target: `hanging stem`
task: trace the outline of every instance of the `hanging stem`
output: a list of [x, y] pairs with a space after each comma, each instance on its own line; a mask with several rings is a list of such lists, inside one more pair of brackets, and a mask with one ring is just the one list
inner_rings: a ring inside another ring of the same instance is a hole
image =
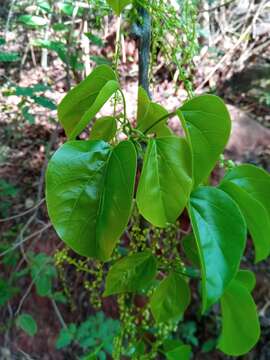
[[141, 85], [150, 97], [149, 84], [149, 73], [150, 57], [151, 35], [151, 17], [149, 13], [146, 9], [141, 6], [138, 7], [138, 12], [141, 17], [140, 23], [137, 28], [137, 35], [139, 38], [139, 85]]

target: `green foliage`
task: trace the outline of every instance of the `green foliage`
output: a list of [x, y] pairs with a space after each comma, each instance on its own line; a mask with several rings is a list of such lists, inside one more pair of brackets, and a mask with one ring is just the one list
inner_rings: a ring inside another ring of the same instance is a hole
[[22, 15], [19, 17], [19, 21], [28, 26], [33, 27], [45, 26], [47, 24], [47, 20], [45, 18], [38, 16], [30, 15], [26, 14], [28, 15]]
[[[107, 66], [100, 66], [65, 96], [58, 108], [59, 118], [69, 138], [73, 139], [79, 135], [113, 94], [120, 90], [124, 106], [123, 112], [117, 115], [115, 110], [110, 124], [106, 124], [106, 118], [96, 122], [89, 140], [69, 140], [54, 154], [49, 163], [46, 178], [46, 196], [49, 215], [53, 225], [61, 239], [79, 254], [103, 261], [113, 260], [105, 282], [105, 296], [117, 294], [123, 328], [115, 342], [114, 358], [119, 358], [123, 353], [131, 354], [144, 348], [144, 344], [136, 346], [138, 339], [136, 335], [135, 315], [126, 313], [126, 303], [133, 301], [133, 296], [143, 293], [147, 300], [138, 321], [147, 329], [151, 309], [156, 329], [162, 329], [148, 354], [154, 357], [161, 348], [168, 331], [182, 318], [191, 298], [188, 277], [200, 278], [203, 313], [216, 303], [221, 302], [222, 314], [222, 331], [218, 346], [226, 354], [242, 355], [253, 347], [259, 337], [259, 324], [255, 305], [250, 293], [254, 285], [254, 278], [250, 273], [239, 271], [240, 263], [246, 243], [247, 226], [254, 240], [258, 259], [264, 258], [270, 253], [270, 243], [266, 241], [268, 228], [263, 231], [261, 227], [268, 224], [270, 205], [269, 201], [270, 177], [266, 172], [249, 165], [242, 165], [228, 170], [219, 187], [213, 187], [204, 185], [215, 166], [229, 138], [231, 123], [229, 114], [222, 100], [213, 95], [201, 95], [186, 102], [172, 114], [150, 101], [142, 89], [138, 92], [137, 127], [133, 127], [127, 118], [125, 100], [115, 73]], [[161, 228], [172, 227], [186, 207], [192, 229], [190, 234], [184, 241], [184, 251], [195, 267], [186, 266], [180, 255], [175, 239], [168, 239], [159, 247]], [[139, 224], [142, 215], [150, 224], [144, 222], [146, 230], [137, 238], [135, 227], [129, 242], [132, 254], [119, 260], [122, 249], [116, 246], [127, 225], [131, 215], [131, 209]], [[175, 114], [179, 116], [185, 132], [185, 138], [167, 133], [166, 120]], [[172, 359], [180, 356], [189, 358], [190, 348], [180, 344], [167, 352], [167, 358]], [[70, 325], [60, 343], [68, 344], [74, 341], [81, 341], [76, 326]], [[196, 330], [194, 323], [185, 339], [195, 346], [198, 341], [194, 334]], [[92, 274], [83, 261], [75, 265]], [[156, 240], [148, 241], [149, 229], [156, 234]], [[127, 333], [132, 345], [124, 347]], [[256, 220], [257, 210], [262, 216], [262, 222]], [[128, 140], [120, 140], [119, 133], [124, 133]], [[134, 194], [135, 178], [138, 185]], [[245, 324], [239, 331], [239, 324]], [[132, 207], [133, 201], [137, 206]]]
[[256, 255], [256, 262], [263, 260], [269, 256], [270, 248], [270, 199], [269, 176], [265, 171], [254, 166], [245, 164], [247, 165], [241, 165], [227, 173], [220, 185], [221, 189], [229, 194], [237, 203], [243, 214], [255, 245]]
[[35, 284], [37, 293], [40, 296], [48, 296], [52, 294], [52, 280], [56, 277], [57, 273], [55, 268], [53, 264], [53, 259], [49, 256], [44, 253], [40, 253], [36, 254], [30, 254], [31, 266], [31, 275], [32, 279]]
[[94, 70], [89, 76], [67, 94], [58, 106], [58, 117], [67, 134], [70, 139], [75, 139], [83, 130], [112, 95], [117, 91], [119, 87], [116, 76], [112, 70], [107, 65], [101, 65]]
[[120, 15], [122, 11], [128, 4], [132, 3], [132, 0], [106, 0], [107, 2], [112, 8], [118, 16]]
[[20, 60], [20, 57], [18, 53], [14, 52], [0, 51], [0, 62], [16, 62]]
[[165, 351], [165, 355], [167, 360], [179, 360], [177, 359], [185, 360], [189, 360], [191, 357], [191, 348], [189, 345], [185, 345], [179, 341], [173, 340], [167, 340], [163, 345]]
[[122, 142], [113, 148], [102, 140], [90, 140], [88, 141], [70, 141], [66, 143], [55, 153], [48, 166], [46, 192], [49, 214], [53, 224], [60, 237], [71, 247], [81, 255], [94, 257], [103, 260], [108, 260], [120, 235], [124, 230], [129, 218], [133, 196], [136, 166], [136, 153], [133, 144], [129, 141]]
[[190, 302], [190, 291], [187, 282], [181, 276], [174, 272], [172, 272], [163, 280], [160, 283], [155, 290], [150, 300], [151, 311], [152, 311], [154, 317], [157, 322], [163, 322], [178, 321], [184, 313], [186, 309]]
[[77, 343], [84, 351], [91, 351], [91, 353], [86, 356], [85, 359], [92, 356], [96, 355], [98, 356], [94, 358], [102, 359], [106, 358], [106, 354], [111, 355], [113, 351], [113, 346], [112, 346], [114, 337], [118, 334], [120, 327], [119, 322], [110, 318], [106, 318], [103, 312], [99, 312], [94, 315], [96, 316], [91, 316], [84, 322], [77, 326], [73, 323], [62, 329], [57, 339], [56, 344], [56, 348], [59, 349], [65, 348], [73, 343]]
[[[142, 132], [147, 133], [155, 133], [161, 136], [170, 135], [171, 133], [170, 129], [166, 124], [166, 115], [168, 115], [167, 110], [162, 107], [162, 106], [151, 101], [150, 100], [147, 94], [143, 88], [139, 87], [138, 94], [138, 98], [137, 121], [137, 129]], [[164, 115], [164, 121], [160, 122], [159, 119], [163, 117]], [[159, 122], [156, 126], [155, 124], [158, 120]]]
[[4, 306], [18, 291], [18, 288], [12, 286], [4, 279], [0, 278], [0, 308]]
[[[186, 102], [177, 112], [192, 150], [192, 162], [194, 185], [196, 188], [202, 181], [206, 180], [210, 173], [213, 169], [220, 155], [223, 151], [229, 138], [231, 127], [231, 122], [229, 113], [223, 101], [218, 97], [211, 95], [200, 95]], [[200, 150], [204, 148], [204, 152]]]
[[129, 256], [122, 259], [116, 263], [111, 267], [106, 279], [105, 289], [104, 296], [108, 296], [114, 294], [129, 292], [138, 292], [142, 289], [145, 289], [152, 281], [156, 274], [157, 266], [155, 257], [150, 252], [146, 251], [146, 252], [137, 253]]
[[29, 314], [24, 313], [20, 315], [19, 315], [17, 319], [16, 320], [17, 327], [19, 327], [20, 328], [30, 336], [32, 337], [33, 336], [37, 333], [37, 326], [36, 322], [33, 317]]
[[[144, 158], [144, 164], [139, 183], [136, 199], [140, 213], [150, 222], [155, 226], [164, 227], [170, 223], [174, 223], [185, 207], [189, 197], [192, 185], [190, 159], [191, 157], [189, 148], [186, 140], [178, 137], [171, 136], [154, 139], [149, 140], [146, 152]], [[170, 193], [166, 190], [170, 188]]]
[[56, 110], [56, 106], [54, 102], [48, 98], [46, 96], [42, 95], [45, 91], [50, 89], [50, 87], [42, 83], [38, 83], [34, 85], [26, 87], [17, 86], [13, 86], [4, 94], [7, 96], [16, 95], [22, 98], [18, 106], [24, 119], [30, 124], [35, 124], [35, 118], [31, 109], [33, 103], [34, 103], [46, 109], [52, 110]]
[[250, 293], [251, 289], [250, 284], [247, 286], [246, 282], [244, 282], [238, 277], [231, 282], [221, 299], [222, 317], [222, 331], [218, 346], [221, 350], [227, 354], [234, 356], [239, 356], [248, 352], [257, 342], [260, 336], [260, 328], [256, 306]]
[[244, 220], [240, 211], [235, 202], [225, 193], [217, 188], [201, 187], [192, 193], [189, 206], [190, 215], [201, 263], [203, 304], [202, 307], [203, 313], [212, 305], [217, 302], [226, 288], [235, 276], [239, 267], [240, 261], [243, 253], [246, 240], [246, 228]]
[[115, 118], [114, 117], [106, 116], [108, 117], [103, 117], [98, 119], [94, 124], [91, 130], [91, 133], [89, 139], [92, 140], [103, 140], [108, 142], [108, 141], [112, 140], [115, 135], [117, 131], [117, 123]]
[[5, 180], [4, 179], [0, 179], [0, 192], [1, 196], [0, 209], [0, 215], [4, 217], [7, 216], [9, 208], [11, 204], [11, 199], [16, 197], [18, 194], [19, 193], [19, 189], [15, 186], [11, 184]]

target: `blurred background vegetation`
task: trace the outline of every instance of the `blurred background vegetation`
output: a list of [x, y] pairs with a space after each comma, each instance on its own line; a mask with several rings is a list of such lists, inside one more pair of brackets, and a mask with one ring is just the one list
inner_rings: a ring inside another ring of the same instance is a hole
[[[165, 359], [164, 355], [157, 350], [161, 340], [171, 336], [192, 346], [193, 359], [204, 360], [230, 359], [215, 349], [220, 326], [218, 311], [214, 308], [205, 316], [200, 316], [198, 289], [194, 288], [194, 300], [185, 317], [176, 327], [150, 327], [145, 335], [148, 342], [156, 342], [156, 348], [147, 355], [148, 349], [143, 347], [137, 336], [139, 326], [149, 320], [143, 295], [132, 298], [102, 298], [106, 268], [99, 263], [81, 258], [65, 247], [52, 229], [48, 219], [44, 199], [44, 177], [48, 159], [66, 138], [57, 121], [56, 106], [67, 91], [91, 72], [96, 65], [109, 64], [119, 71], [120, 80], [127, 98], [128, 116], [134, 121], [136, 109], [139, 63], [141, 8], [145, 9], [151, 18], [151, 33], [149, 77], [149, 91], [153, 99], [172, 111], [189, 96], [205, 92], [218, 94], [224, 98], [229, 107], [233, 122], [232, 136], [225, 153], [225, 159], [254, 163], [270, 171], [270, 2], [266, 0], [138, 0], [126, 8], [121, 18], [121, 33], [117, 32], [119, 21], [114, 15], [105, 0], [64, 1], [36, 0], [0, 0], [0, 359], [115, 359], [114, 346], [123, 322], [130, 342], [126, 344], [126, 356], [122, 359]], [[254, 293], [260, 316], [262, 336], [256, 348], [242, 359], [249, 360], [270, 360], [270, 261], [253, 266], [253, 250], [249, 245], [244, 259], [245, 265], [257, 273], [257, 286]], [[122, 239], [122, 252], [131, 239], [140, 242], [147, 236], [160, 243], [162, 251], [167, 252], [172, 244], [177, 245], [179, 229], [189, 228], [183, 215], [176, 226], [160, 231], [149, 228], [147, 234], [140, 227], [140, 218], [135, 215]], [[213, 184], [218, 180], [223, 170], [221, 161], [213, 175]], [[119, 311], [125, 302], [131, 302], [130, 311], [121, 315]], [[177, 122], [173, 118], [170, 124], [175, 131], [179, 131]], [[109, 109], [105, 107], [101, 113], [108, 114]]]

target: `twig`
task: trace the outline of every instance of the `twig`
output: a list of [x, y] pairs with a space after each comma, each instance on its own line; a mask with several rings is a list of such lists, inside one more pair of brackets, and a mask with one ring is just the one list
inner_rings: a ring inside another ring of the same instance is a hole
[[20, 245], [33, 238], [36, 236], [40, 235], [46, 230], [52, 226], [52, 225], [53, 224], [49, 223], [41, 229], [28, 236], [25, 238], [24, 238], [19, 242], [15, 242], [13, 245], [13, 246], [1, 253], [0, 254], [0, 258], [8, 253], [13, 251], [20, 246]]
[[256, 22], [260, 13], [267, 1], [268, 0], [263, 0], [257, 10], [253, 18], [252, 22], [241, 35], [238, 40], [232, 48], [225, 54], [214, 68], [201, 84], [199, 85], [195, 91], [196, 93], [201, 90], [204, 86], [212, 77], [215, 73], [220, 67], [229, 57], [230, 56], [232, 56], [235, 50], [241, 43], [246, 37], [252, 28], [252, 27]]
[[63, 328], [67, 328], [67, 326], [62, 316], [56, 303], [54, 299], [51, 300], [52, 304], [52, 305], [57, 316], [61, 325]]
[[3, 219], [0, 219], [0, 223], [3, 222], [7, 222], [11, 220], [13, 220], [17, 218], [22, 217], [27, 214], [33, 211], [38, 208], [44, 203], [45, 199], [44, 197], [43, 199], [34, 206], [27, 210], [26, 210], [23, 212], [16, 215], [11, 216]]
[[221, 4], [217, 6], [207, 9], [203, 9], [199, 11], [199, 13], [208, 12], [210, 12], [220, 9], [220, 8], [228, 5], [235, 1], [236, 0], [229, 0], [229, 1], [223, 4]]

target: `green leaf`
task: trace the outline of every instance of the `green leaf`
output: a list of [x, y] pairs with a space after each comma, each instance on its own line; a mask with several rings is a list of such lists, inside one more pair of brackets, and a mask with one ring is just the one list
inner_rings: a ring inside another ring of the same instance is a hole
[[4, 45], [6, 42], [5, 38], [1, 37], [0, 38], [0, 45]]
[[237, 205], [226, 193], [219, 189], [208, 187], [200, 187], [191, 194], [189, 209], [190, 216], [200, 258], [202, 277], [202, 293], [203, 297], [202, 312], [206, 311], [209, 307], [219, 300], [226, 288], [237, 273], [246, 242], [246, 228], [244, 219]]
[[235, 280], [237, 280], [241, 282], [247, 289], [250, 292], [252, 292], [256, 284], [256, 278], [253, 272], [252, 272], [248, 270], [240, 270], [237, 274], [235, 278]]
[[58, 234], [62, 240], [79, 254], [103, 260], [107, 260], [110, 256], [117, 241], [127, 225], [130, 214], [133, 196], [136, 168], [136, 151], [133, 144], [129, 141], [123, 141], [114, 148], [102, 141], [90, 140], [88, 141], [71, 141], [64, 144], [54, 155], [49, 163], [46, 176], [46, 196], [49, 216]]
[[47, 20], [44, 18], [39, 16], [31, 15], [25, 14], [27, 15], [22, 15], [19, 17], [19, 21], [23, 23], [28, 26], [33, 27], [45, 26], [47, 24]]
[[19, 316], [16, 321], [16, 325], [20, 328], [30, 336], [34, 336], [37, 332], [37, 326], [36, 322], [33, 317], [29, 314], [24, 313]]
[[213, 169], [229, 138], [231, 127], [231, 122], [229, 113], [224, 103], [219, 97], [212, 95], [200, 95], [186, 102], [177, 112], [187, 137], [192, 150], [194, 186], [199, 185], [202, 181], [206, 180], [210, 173]]
[[110, 269], [106, 279], [105, 289], [104, 296], [127, 292], [137, 292], [148, 286], [156, 275], [157, 267], [156, 260], [150, 251], [145, 251], [128, 256], [115, 263]]
[[132, 3], [132, 0], [107, 0], [107, 3], [111, 6], [115, 13], [119, 16], [124, 8], [129, 4]]
[[57, 24], [53, 24], [52, 27], [54, 31], [59, 32], [61, 31], [66, 32], [68, 31], [68, 26], [64, 24], [60, 23], [55, 23]]
[[191, 357], [192, 352], [191, 351], [191, 347], [188, 345], [183, 345], [183, 344], [176, 347], [166, 352], [165, 355], [167, 360], [189, 360]]
[[248, 229], [252, 237], [254, 243], [256, 254], [255, 262], [256, 262], [266, 259], [270, 253], [270, 175], [263, 170], [252, 165], [245, 164], [232, 169], [225, 176], [219, 187], [228, 194], [236, 201], [242, 212], [246, 221]]
[[217, 339], [210, 339], [203, 344], [201, 349], [202, 353], [207, 353], [212, 351], [216, 348], [217, 344]]
[[182, 241], [183, 243], [183, 245], [184, 251], [187, 257], [191, 262], [194, 265], [199, 267], [200, 265], [200, 260], [199, 256], [198, 249], [195, 238], [193, 233], [191, 233], [184, 237]]
[[100, 37], [89, 32], [83, 34], [93, 43], [93, 44], [97, 46], [102, 47], [104, 46], [103, 41]]
[[94, 71], [84, 80], [78, 85], [68, 92], [61, 102], [58, 107], [58, 117], [69, 138], [74, 139], [97, 113], [110, 97], [119, 87], [116, 76], [112, 69], [104, 64], [92, 70]]
[[20, 60], [20, 57], [18, 53], [14, 52], [12, 52], [0, 51], [0, 62], [15, 62]]
[[47, 13], [51, 13], [51, 7], [49, 3], [49, 2], [41, 0], [42, 1], [38, 1], [37, 4], [38, 7]]
[[40, 39], [35, 41], [34, 40], [34, 45], [43, 48], [56, 52], [60, 59], [66, 64], [68, 64], [69, 63], [68, 58], [67, 50], [66, 46], [63, 42], [59, 41], [55, 41], [45, 40]]
[[69, 324], [67, 328], [63, 328], [60, 333], [56, 341], [56, 349], [60, 350], [61, 349], [66, 347], [70, 345], [75, 338], [76, 336], [77, 329], [75, 324]]
[[56, 269], [53, 264], [52, 258], [44, 253], [41, 253], [35, 254], [30, 254], [29, 256], [31, 260], [31, 275], [32, 279], [35, 284], [37, 293], [40, 296], [49, 296], [52, 292], [52, 284], [53, 278], [55, 278], [57, 274]]
[[70, 3], [66, 2], [62, 1], [64, 2], [58, 2], [57, 5], [60, 10], [65, 14], [68, 16], [72, 16], [73, 15], [74, 7], [70, 1]]
[[33, 124], [35, 123], [35, 118], [29, 111], [29, 106], [25, 106], [21, 109], [23, 117], [24, 117], [26, 121], [27, 120], [28, 123], [32, 125]]
[[156, 133], [157, 136], [169, 136], [171, 133], [171, 131], [166, 124], [166, 119], [154, 126], [148, 131], [147, 130], [158, 120], [169, 113], [160, 105], [150, 101], [150, 100], [145, 90], [141, 87], [139, 87], [138, 94], [138, 98], [137, 121], [137, 129], [142, 132], [151, 133]]
[[13, 295], [16, 295], [14, 294], [18, 293], [19, 289], [12, 286], [4, 279], [0, 278], [0, 308], [4, 305], [10, 300], [12, 299]]
[[113, 117], [108, 116], [97, 119], [92, 128], [89, 139], [94, 140], [99, 140], [110, 141], [115, 136], [117, 129], [116, 119]]
[[222, 320], [222, 331], [220, 339], [219, 338], [218, 348], [225, 353], [232, 356], [238, 356], [246, 354], [252, 349], [259, 339], [260, 335], [260, 327], [255, 303], [246, 285], [241, 282], [239, 278], [232, 281], [221, 298]]
[[45, 108], [47, 108], [51, 110], [56, 110], [57, 107], [56, 107], [55, 103], [46, 97], [42, 96], [33, 96], [31, 97], [34, 101], [34, 102], [40, 105]]
[[186, 281], [181, 276], [174, 272], [171, 272], [164, 280], [163, 279], [155, 290], [150, 300], [150, 306], [151, 310], [156, 322], [161, 322], [178, 321], [185, 311], [190, 302], [190, 292], [189, 287]]
[[190, 193], [192, 184], [190, 164], [190, 151], [187, 142], [182, 138], [171, 136], [155, 139], [150, 139], [147, 148], [144, 159], [144, 163], [138, 187], [136, 199], [140, 213], [151, 223], [160, 227], [165, 227], [170, 223], [174, 223], [183, 210], [187, 203]]

